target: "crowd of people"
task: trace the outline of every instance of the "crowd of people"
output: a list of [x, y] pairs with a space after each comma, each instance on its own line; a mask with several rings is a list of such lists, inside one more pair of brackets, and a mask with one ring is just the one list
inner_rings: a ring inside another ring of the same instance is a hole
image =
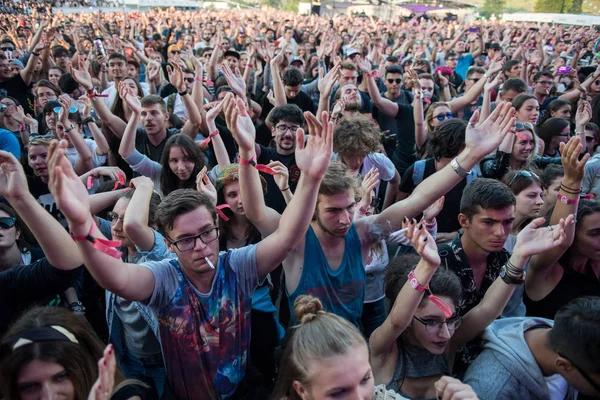
[[383, 20], [361, 14], [330, 19], [274, 11], [176, 11], [52, 14], [49, 5], [23, 11], [25, 3], [3, 4], [0, 49], [0, 393], [2, 399], [421, 399], [600, 399], [600, 200], [600, 34], [592, 27], [454, 20], [412, 15]]

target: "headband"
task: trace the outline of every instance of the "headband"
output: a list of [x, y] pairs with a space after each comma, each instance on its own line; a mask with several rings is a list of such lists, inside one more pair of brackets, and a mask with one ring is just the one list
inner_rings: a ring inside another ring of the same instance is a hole
[[74, 334], [64, 327], [57, 325], [53, 325], [45, 327], [35, 328], [26, 330], [14, 336], [2, 345], [6, 350], [14, 351], [21, 347], [34, 343], [58, 341], [66, 341], [77, 344], [79, 343]]

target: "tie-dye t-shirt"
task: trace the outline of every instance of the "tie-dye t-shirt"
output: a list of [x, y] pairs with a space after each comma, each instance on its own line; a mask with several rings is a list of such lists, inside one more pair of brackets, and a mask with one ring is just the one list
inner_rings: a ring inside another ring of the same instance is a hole
[[258, 284], [256, 257], [256, 245], [221, 252], [210, 292], [200, 294], [183, 274], [177, 259], [142, 264], [149, 268], [155, 276], [155, 286], [149, 305], [158, 316], [161, 342], [167, 373], [167, 381], [170, 388], [179, 399], [224, 399], [231, 396], [244, 376], [249, 352], [250, 336], [250, 315], [253, 293]]

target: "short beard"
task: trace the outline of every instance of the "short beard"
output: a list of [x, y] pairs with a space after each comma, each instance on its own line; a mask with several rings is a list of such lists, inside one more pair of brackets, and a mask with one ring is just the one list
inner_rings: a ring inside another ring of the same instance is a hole
[[334, 237], [338, 237], [339, 238], [347, 236], [345, 235], [347, 234], [339, 235], [332, 232], [327, 228], [324, 225], [321, 221], [319, 215], [317, 214], [315, 214], [315, 219], [317, 223], [317, 224], [320, 228], [322, 230], [326, 233]]
[[355, 101], [357, 102], [346, 103], [344, 109], [349, 112], [357, 112], [361, 110], [361, 105], [362, 105], [360, 101]]

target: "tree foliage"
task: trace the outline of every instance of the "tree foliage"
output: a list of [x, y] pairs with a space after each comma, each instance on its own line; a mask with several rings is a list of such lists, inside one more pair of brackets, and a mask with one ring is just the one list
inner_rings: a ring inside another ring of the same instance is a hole
[[582, 0], [537, 0], [534, 8], [535, 12], [552, 13], [581, 13], [582, 7]]
[[480, 12], [480, 15], [488, 19], [492, 14], [498, 15], [503, 13], [506, 5], [506, 0], [485, 0], [484, 4]]

